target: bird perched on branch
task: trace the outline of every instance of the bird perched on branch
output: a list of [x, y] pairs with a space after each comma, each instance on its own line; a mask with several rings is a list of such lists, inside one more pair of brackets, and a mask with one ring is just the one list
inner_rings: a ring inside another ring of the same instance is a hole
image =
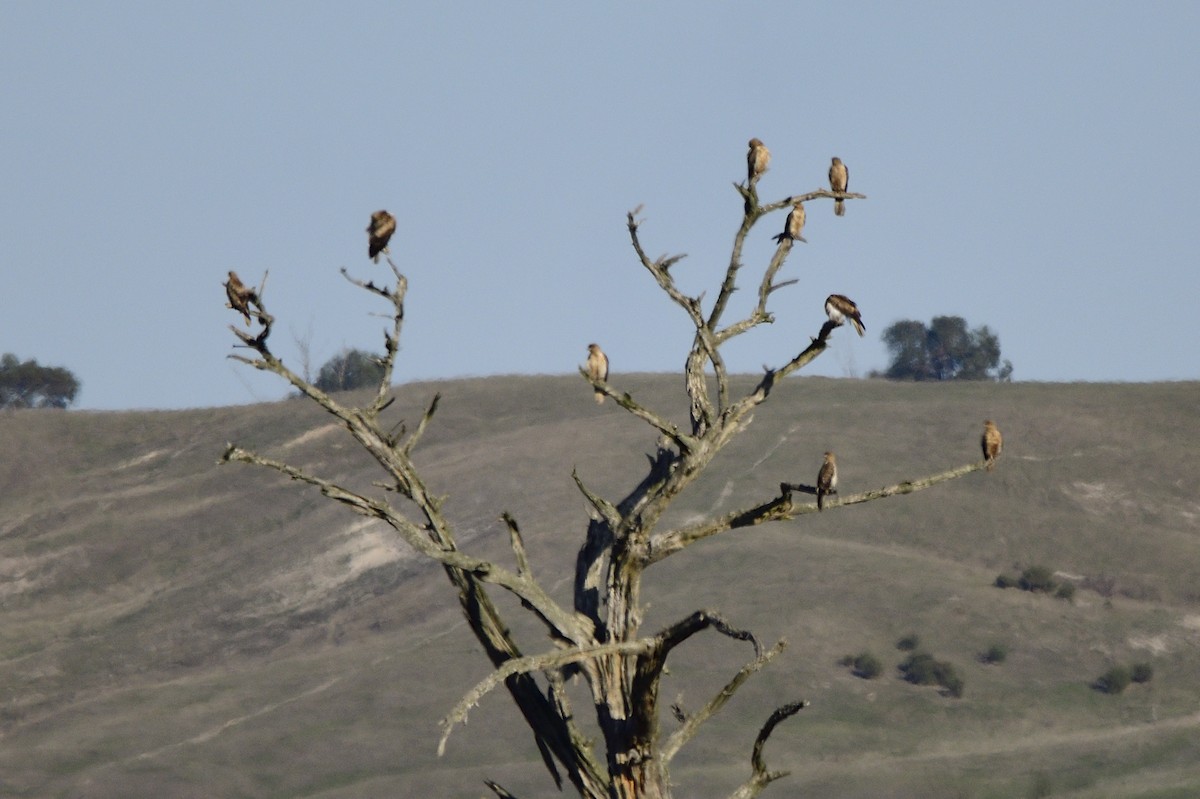
[[861, 337], [864, 336], [865, 330], [859, 310], [854, 302], [846, 296], [838, 294], [831, 294], [825, 302], [825, 311], [831, 323], [839, 326], [849, 319]]
[[816, 489], [818, 511], [823, 510], [824, 498], [828, 494], [833, 493], [837, 486], [838, 478], [836, 459], [835, 454], [827, 450], [824, 454], [824, 460], [818, 475]]
[[371, 221], [366, 230], [369, 235], [369, 257], [378, 264], [380, 252], [388, 252], [388, 243], [396, 228], [396, 218], [385, 210], [379, 210], [371, 214]]
[[[592, 381], [601, 382], [607, 381], [609, 366], [608, 358], [598, 344], [592, 343], [588, 345], [588, 355], [586, 366], [588, 376]], [[601, 390], [595, 390], [595, 400], [598, 405], [604, 402], [605, 396]]]
[[783, 232], [773, 237], [776, 242], [780, 244], [784, 239], [797, 240], [807, 243], [802, 234], [806, 219], [806, 213], [801, 201], [796, 201], [788, 215], [785, 224], [785, 228]]
[[251, 323], [250, 303], [259, 304], [257, 292], [253, 289], [246, 287], [235, 272], [231, 270], [228, 273], [228, 279], [224, 285], [226, 289], [228, 300], [228, 306], [242, 314], [248, 327]]
[[995, 461], [1002, 451], [1003, 442], [1002, 435], [992, 420], [985, 420], [984, 425], [984, 431], [981, 438], [981, 446], [987, 470], [991, 472]]
[[[848, 170], [839, 157], [833, 157], [828, 175], [831, 189], [834, 192], [846, 193], [848, 186]], [[844, 199], [836, 199], [834, 205], [835, 215], [842, 217], [845, 213]]]
[[759, 138], [751, 138], [749, 142], [749, 148], [747, 156], [748, 172], [748, 183], [753, 183], [767, 170], [770, 159], [770, 152]]

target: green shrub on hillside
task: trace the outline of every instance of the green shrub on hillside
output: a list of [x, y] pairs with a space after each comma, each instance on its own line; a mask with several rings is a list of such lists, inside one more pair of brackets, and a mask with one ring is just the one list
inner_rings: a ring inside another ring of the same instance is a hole
[[1033, 592], [1052, 593], [1058, 598], [1069, 601], [1073, 599], [1076, 588], [1074, 584], [1069, 582], [1060, 582], [1055, 580], [1053, 570], [1044, 566], [1035, 565], [1027, 568], [1018, 576], [1011, 575], [1002, 573], [995, 578], [994, 586], [1003, 589], [1018, 587], [1023, 590]]
[[905, 680], [916, 685], [938, 685], [946, 689], [948, 694], [957, 698], [962, 696], [965, 684], [951, 663], [938, 660], [928, 653], [913, 653], [898, 667]]
[[919, 645], [920, 641], [919, 636], [915, 633], [909, 633], [898, 640], [896, 644], [896, 648], [902, 651], [914, 651]]
[[1115, 666], [1099, 677], [1093, 685], [1096, 689], [1109, 694], [1120, 694], [1127, 688], [1131, 681], [1131, 672], [1129, 668], [1124, 666]]
[[880, 660], [869, 653], [863, 652], [854, 659], [852, 666], [853, 673], [858, 676], [864, 679], [873, 679], [879, 676], [883, 670], [883, 666]]
[[1131, 678], [1132, 682], [1142, 684], [1150, 681], [1153, 676], [1153, 669], [1151, 665], [1143, 662], [1134, 665], [1131, 670]]
[[1024, 590], [1034, 592], [1052, 592], [1058, 585], [1054, 578], [1052, 570], [1044, 566], [1031, 566], [1023, 571], [1018, 582], [1019, 586]]
[[980, 654], [980, 661], [989, 664], [999, 664], [1005, 662], [1008, 652], [1007, 647], [1002, 644], [993, 644], [987, 650]]

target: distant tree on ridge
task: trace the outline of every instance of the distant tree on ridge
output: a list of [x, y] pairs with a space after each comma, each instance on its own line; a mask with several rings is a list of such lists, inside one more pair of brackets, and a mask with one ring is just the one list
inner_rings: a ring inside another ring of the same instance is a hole
[[0, 408], [65, 408], [73, 404], [80, 387], [79, 382], [70, 371], [62, 367], [47, 367], [39, 365], [35, 358], [22, 362], [13, 353], [5, 353], [0, 359]]

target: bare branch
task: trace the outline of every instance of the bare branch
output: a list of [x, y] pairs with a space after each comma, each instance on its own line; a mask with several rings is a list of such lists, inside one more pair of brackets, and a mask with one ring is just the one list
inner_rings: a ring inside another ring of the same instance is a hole
[[485, 780], [484, 784], [497, 795], [498, 799], [519, 799], [514, 795], [497, 783], [491, 780]]
[[738, 640], [751, 642], [754, 647], [756, 656], [761, 656], [763, 648], [751, 632], [731, 627], [720, 614], [709, 610], [699, 610], [662, 631], [655, 637], [659, 644], [657, 649], [663, 661], [671, 650], [698, 632], [711, 627], [726, 636]]
[[429, 423], [432, 419], [438, 407], [441, 397], [440, 391], [435, 394], [417, 427], [402, 449], [402, 453], [405, 458], [410, 457], [412, 451], [423, 435]]
[[527, 575], [515, 574], [491, 562], [469, 556], [453, 548], [447, 548], [445, 539], [440, 543], [429, 537], [427, 532], [394, 510], [388, 503], [368, 498], [323, 479], [312, 476], [297, 468], [229, 444], [220, 462], [237, 461], [271, 468], [299, 481], [318, 487], [323, 494], [351, 506], [358, 512], [386, 521], [416, 551], [444, 565], [459, 569], [484, 582], [495, 584], [511, 592], [541, 619], [556, 639], [572, 642], [591, 640], [591, 631], [579, 615], [565, 610], [555, 602], [543, 588]]
[[610, 528], [614, 528], [620, 524], [620, 513], [614, 505], [596, 494], [586, 487], [579, 476], [577, 470], [572, 469], [572, 477], [579, 490], [595, 510], [599, 516]]
[[670, 267], [686, 256], [680, 255], [669, 257], [664, 256], [652, 261], [646, 254], [640, 242], [638, 231], [640, 223], [635, 217], [640, 207], [627, 213], [627, 224], [632, 244], [643, 266], [648, 270], [671, 299], [688, 313], [694, 324], [698, 327], [703, 326], [703, 317], [701, 313], [699, 299], [686, 296], [678, 288], [668, 271]]
[[[804, 514], [818, 512], [816, 503], [797, 505], [792, 500], [792, 491], [809, 492], [809, 487], [802, 484], [782, 483], [780, 496], [748, 509], [734, 511], [721, 517], [653, 536], [651, 540], [647, 564], [658, 562], [701, 539], [737, 528], [753, 526], [772, 521], [787, 521]], [[939, 483], [961, 477], [984, 468], [986, 462], [980, 461], [914, 480], [902, 482], [869, 491], [844, 496], [832, 504], [826, 504], [826, 510], [923, 490]]]
[[791, 207], [797, 201], [805, 203], [818, 198], [839, 199], [867, 199], [866, 195], [849, 192], [836, 192], [826, 189], [819, 189], [806, 193], [787, 197], [781, 200], [760, 207], [761, 215]]
[[687, 450], [695, 448], [698, 442], [694, 437], [680, 431], [677, 425], [672, 423], [638, 403], [626, 392], [619, 392], [606, 381], [592, 380], [585, 369], [580, 367], [579, 372], [596, 391], [614, 399], [618, 405], [656, 429], [673, 441], [683, 450]]
[[532, 578], [532, 573], [529, 564], [519, 527], [515, 519], [508, 511], [504, 511], [501, 516], [510, 533], [510, 541], [517, 563], [519, 576]]
[[446, 743], [455, 725], [466, 722], [469, 711], [488, 693], [509, 678], [517, 675], [554, 668], [597, 658], [606, 655], [645, 652], [657, 644], [657, 638], [647, 638], [633, 641], [611, 643], [570, 649], [511, 659], [501, 664], [490, 674], [470, 690], [440, 722], [444, 730], [436, 750], [439, 756], [443, 756]]
[[748, 781], [741, 786], [731, 795], [731, 799], [752, 799], [758, 795], [765, 786], [774, 781], [789, 775], [788, 771], [768, 772], [762, 754], [766, 743], [776, 726], [810, 705], [805, 699], [782, 706], [775, 710], [761, 729], [753, 747], [751, 760], [754, 773]]
[[781, 639], [770, 650], [758, 653], [756, 658], [742, 667], [728, 683], [696, 713], [685, 718], [683, 725], [670, 736], [662, 748], [662, 759], [664, 763], [669, 763], [682, 747], [694, 736], [701, 726], [721, 708], [747, 680], [786, 648], [786, 641]]
[[407, 290], [407, 280], [388, 255], [387, 261], [396, 279], [396, 285], [394, 290], [376, 286], [373, 281], [364, 281], [351, 277], [345, 267], [340, 268], [341, 274], [351, 283], [388, 300], [393, 306], [393, 324], [391, 333], [385, 332], [385, 357], [379, 361], [382, 368], [375, 399], [365, 412], [375, 417], [388, 403], [387, 395], [390, 389], [395, 360], [398, 351], [400, 335], [404, 319], [404, 300]]

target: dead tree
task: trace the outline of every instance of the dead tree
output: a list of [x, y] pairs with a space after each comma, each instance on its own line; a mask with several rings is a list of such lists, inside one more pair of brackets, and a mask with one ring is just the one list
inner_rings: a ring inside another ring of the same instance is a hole
[[[587, 799], [660, 799], [671, 796], [670, 767], [674, 756], [747, 679], [783, 651], [784, 640], [769, 647], [713, 610], [698, 610], [661, 630], [642, 632], [641, 582], [648, 568], [700, 540], [738, 528], [794, 518], [817, 510], [816, 504], [796, 495], [813, 492], [811, 486], [781, 484], [776, 492], [765, 488], [761, 503], [686, 526], [663, 529], [659, 522], [673, 502], [709, 465], [715, 456], [751, 423], [753, 411], [769, 399], [777, 383], [822, 355], [837, 324], [827, 321], [810, 343], [782, 365], [767, 368], [749, 394], [734, 396], [721, 348], [732, 339], [774, 319], [767, 302], [775, 291], [798, 280], [775, 281], [794, 244], [784, 236], [756, 282], [757, 302], [745, 317], [726, 322], [728, 304], [743, 277], [743, 245], [759, 221], [800, 201], [865, 199], [864, 195], [820, 189], [766, 204], [759, 202], [756, 177], [735, 186], [745, 205], [722, 281], [710, 305], [679, 290], [670, 270], [683, 256], [649, 258], [642, 245], [636, 210], [627, 215], [628, 233], [640, 264], [684, 314], [696, 332], [684, 366], [689, 423], [684, 429], [606, 380], [580, 372], [591, 387], [652, 428], [658, 442], [646, 472], [623, 498], [609, 499], [590, 489], [577, 473], [572, 476], [590, 509], [590, 521], [575, 565], [573, 606], [560, 605], [531, 573], [518, 521], [504, 511], [515, 566], [475, 557], [459, 548], [439, 495], [423, 481], [411, 457], [437, 411], [440, 395], [433, 395], [414, 430], [388, 426], [383, 417], [392, 402], [391, 377], [402, 327], [407, 280], [389, 257], [394, 285], [354, 279], [343, 269], [346, 279], [392, 305], [392, 325], [386, 332], [381, 379], [369, 404], [350, 408], [289, 369], [269, 349], [272, 322], [260, 286], [257, 334], [230, 327], [255, 356], [230, 356], [279, 375], [338, 420], [384, 471], [378, 495], [361, 494], [297, 467], [230, 444], [221, 459], [270, 467], [390, 526], [405, 544], [443, 567], [458, 596], [464, 616], [495, 670], [466, 694], [444, 719], [440, 753], [453, 728], [489, 690], [504, 686], [526, 720], [549, 773], [561, 789], [564, 779]], [[706, 630], [749, 644], [754, 654], [715, 696], [689, 716], [675, 709], [681, 724], [666, 736], [660, 727], [660, 681], [668, 658], [679, 644]], [[518, 647], [489, 592], [497, 589], [510, 592], [539, 620], [552, 644], [547, 650], [529, 655]], [[751, 749], [750, 775], [733, 796], [752, 797], [787, 772], [768, 770], [762, 751], [774, 727], [807, 705], [798, 699], [770, 713]], [[979, 469], [983, 461], [832, 501], [831, 510], [900, 493], [916, 491]], [[590, 693], [601, 738], [595, 741], [579, 727], [564, 686], [568, 674], [582, 674]], [[391, 491], [410, 501], [402, 508], [388, 498]], [[503, 786], [487, 783], [498, 796], [512, 796]]]

